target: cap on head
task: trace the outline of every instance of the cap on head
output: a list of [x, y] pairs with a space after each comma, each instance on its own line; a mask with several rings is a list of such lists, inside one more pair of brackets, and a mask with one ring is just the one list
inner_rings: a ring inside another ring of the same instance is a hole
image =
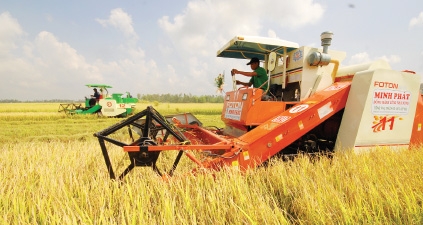
[[250, 62], [246, 64], [249, 65], [256, 62], [257, 62], [258, 64], [259, 60], [257, 57], [252, 57], [254, 58], [251, 58]]

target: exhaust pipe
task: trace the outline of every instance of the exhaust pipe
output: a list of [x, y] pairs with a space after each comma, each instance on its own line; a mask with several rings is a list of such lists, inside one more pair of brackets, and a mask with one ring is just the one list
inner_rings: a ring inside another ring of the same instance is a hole
[[323, 47], [323, 52], [314, 52], [309, 55], [308, 60], [310, 66], [323, 66], [328, 65], [331, 61], [331, 57], [328, 53], [328, 49], [331, 44], [332, 36], [333, 38], [333, 34], [334, 33], [326, 31], [328, 32], [323, 32], [321, 35], [321, 44]]
[[326, 54], [328, 53], [328, 48], [331, 44], [332, 36], [333, 38], [333, 33], [328, 31], [321, 33], [321, 46], [323, 46], [323, 53]]

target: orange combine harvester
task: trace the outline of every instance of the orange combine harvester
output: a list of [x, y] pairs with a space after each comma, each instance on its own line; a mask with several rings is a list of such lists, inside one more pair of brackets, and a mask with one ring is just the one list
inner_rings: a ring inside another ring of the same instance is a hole
[[[365, 151], [376, 146], [389, 146], [394, 149], [412, 147], [422, 144], [423, 103], [420, 87], [420, 76], [411, 71], [393, 71], [388, 63], [382, 60], [340, 68], [340, 62], [347, 56], [344, 52], [329, 50], [333, 34], [325, 31], [321, 36], [323, 49], [319, 49], [305, 46], [300, 47], [295, 43], [277, 39], [257, 37], [239, 36], [232, 39], [217, 52], [218, 57], [234, 58], [248, 60], [256, 56], [262, 62], [269, 76], [268, 84], [270, 100], [262, 101], [263, 89], [242, 87], [226, 93], [221, 118], [225, 124], [224, 128], [203, 127], [201, 122], [193, 115], [189, 113], [165, 116], [160, 115], [154, 108], [150, 107], [112, 126], [94, 134], [98, 138], [108, 171], [111, 179], [121, 179], [135, 167], [151, 167], [160, 175], [172, 176], [182, 157], [188, 157], [192, 162], [194, 172], [199, 168], [218, 170], [225, 167], [235, 167], [243, 171], [259, 166], [274, 156], [290, 156], [300, 153], [316, 154], [350, 150], [357, 152]], [[120, 147], [129, 155], [129, 166], [116, 178], [106, 142]], [[156, 164], [163, 151], [177, 151], [176, 158], [168, 171], [161, 171]], [[127, 129], [128, 136], [112, 135], [122, 129]]]

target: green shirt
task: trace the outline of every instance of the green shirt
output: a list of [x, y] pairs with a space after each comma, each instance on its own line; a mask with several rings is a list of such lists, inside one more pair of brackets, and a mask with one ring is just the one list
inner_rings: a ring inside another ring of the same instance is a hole
[[[250, 80], [250, 81], [253, 85], [254, 88], [258, 88], [264, 83], [268, 80], [268, 78], [267, 73], [265, 69], [261, 67], [259, 67], [253, 71], [257, 73], [257, 75], [256, 76], [252, 76]], [[268, 85], [267, 83], [260, 88], [263, 89], [265, 92], [267, 89]]]

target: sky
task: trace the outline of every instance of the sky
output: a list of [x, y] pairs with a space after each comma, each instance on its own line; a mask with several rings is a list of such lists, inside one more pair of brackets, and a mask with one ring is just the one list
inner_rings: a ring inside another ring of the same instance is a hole
[[394, 70], [411, 70], [423, 75], [423, 0], [396, 1], [392, 0], [248, 0], [156, 0], [152, 1], [134, 0], [79, 0], [67, 1], [39, 0], [35, 1], [13, 0], [1, 0], [0, 5], [0, 99], [13, 99], [23, 101], [61, 99], [78, 100], [90, 95], [92, 91], [86, 84], [107, 84], [113, 87], [109, 92], [122, 93], [129, 91], [132, 95], [155, 94], [173, 94], [216, 95], [215, 77], [222, 73], [226, 74], [224, 90], [229, 91], [232, 87], [229, 72], [232, 68], [248, 71], [247, 60], [220, 58], [216, 57], [216, 52], [231, 39], [238, 35], [260, 36], [278, 38], [297, 43], [301, 46], [320, 47], [320, 33], [330, 30], [334, 35], [330, 49], [347, 52], [347, 56], [340, 66], [346, 66], [381, 59], [386, 59]]

